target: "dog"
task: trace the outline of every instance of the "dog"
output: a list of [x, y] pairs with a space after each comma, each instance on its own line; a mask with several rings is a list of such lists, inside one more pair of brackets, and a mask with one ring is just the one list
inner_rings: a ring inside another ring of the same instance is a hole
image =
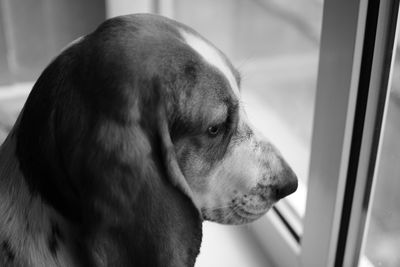
[[240, 75], [223, 53], [192, 29], [178, 22], [157, 15], [138, 14], [118, 17], [107, 20], [94, 31], [69, 45], [45, 69], [35, 84], [13, 128], [0, 149], [0, 265], [5, 266], [193, 266], [201, 244], [203, 219], [225, 224], [242, 224], [252, 222], [266, 213], [275, 202], [297, 190], [297, 177], [276, 149], [249, 124], [240, 99]]

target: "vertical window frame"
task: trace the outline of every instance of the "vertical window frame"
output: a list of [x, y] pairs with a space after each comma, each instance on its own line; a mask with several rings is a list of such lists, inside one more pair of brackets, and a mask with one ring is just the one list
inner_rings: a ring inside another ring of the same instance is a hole
[[[365, 239], [365, 233], [372, 197], [373, 185], [376, 179], [378, 168], [376, 165], [379, 161], [386, 115], [389, 101], [389, 87], [391, 84], [391, 77], [396, 51], [396, 28], [398, 24], [399, 0], [388, 0], [384, 1], [378, 1], [378, 12], [376, 22], [376, 33], [371, 38], [374, 44], [372, 51], [363, 51], [371, 53], [371, 65], [368, 95], [365, 110], [365, 116], [363, 126], [363, 133], [361, 137], [361, 145], [359, 149], [359, 158], [357, 166], [357, 174], [351, 198], [351, 202], [346, 203], [350, 208], [350, 214], [347, 215], [348, 219], [341, 227], [347, 228], [347, 234], [343, 238], [343, 244], [337, 244], [343, 247], [341, 253], [337, 255], [337, 263], [346, 266], [358, 266], [362, 256], [363, 246]], [[376, 2], [372, 2], [372, 6]]]
[[312, 142], [306, 214], [304, 220], [304, 235], [302, 241], [302, 250], [300, 261], [303, 266], [333, 266], [335, 260], [348, 167], [355, 112], [356, 101], [360, 74], [367, 9], [367, 1], [345, 1], [325, 0], [320, 50], [318, 78], [314, 118], [314, 125]]

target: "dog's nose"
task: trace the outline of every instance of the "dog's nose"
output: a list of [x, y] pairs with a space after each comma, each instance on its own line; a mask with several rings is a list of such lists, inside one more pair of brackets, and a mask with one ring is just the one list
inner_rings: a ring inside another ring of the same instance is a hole
[[287, 196], [291, 194], [297, 190], [298, 185], [298, 181], [297, 177], [290, 167], [285, 163], [283, 165], [283, 170], [279, 176], [279, 183], [276, 185], [275, 190], [275, 196], [278, 200]]

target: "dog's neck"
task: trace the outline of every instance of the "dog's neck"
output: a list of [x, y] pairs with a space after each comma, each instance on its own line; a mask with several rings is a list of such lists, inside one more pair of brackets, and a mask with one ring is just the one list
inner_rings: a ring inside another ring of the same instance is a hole
[[[111, 228], [101, 222], [93, 226], [90, 233], [83, 232], [79, 225], [69, 223], [37, 194], [32, 194], [26, 183], [18, 162], [15, 151], [16, 143], [15, 136], [11, 133], [0, 148], [0, 265], [13, 266], [174, 266], [193, 266], [201, 244], [201, 221], [196, 217], [189, 220], [183, 218], [181, 212], [188, 209], [183, 199], [172, 200], [176, 203], [158, 203], [159, 205], [151, 207], [152, 211], [137, 214], [137, 218], [118, 225], [118, 227]], [[162, 212], [168, 216], [161, 218], [162, 222], [154, 220], [154, 213]], [[170, 213], [165, 212], [169, 209]]]

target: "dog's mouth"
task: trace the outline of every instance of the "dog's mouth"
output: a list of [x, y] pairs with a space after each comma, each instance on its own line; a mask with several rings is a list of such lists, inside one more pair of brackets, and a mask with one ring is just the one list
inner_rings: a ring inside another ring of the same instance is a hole
[[250, 223], [258, 219], [264, 215], [268, 211], [272, 205], [262, 210], [251, 210], [244, 207], [220, 208], [209, 210], [202, 209], [203, 219], [223, 224], [237, 225]]
[[296, 191], [297, 187], [297, 179], [287, 179], [288, 182], [276, 184], [267, 184], [259, 183], [246, 193], [235, 191], [234, 195], [229, 199], [224, 200], [220, 199], [218, 202], [219, 204], [213, 207], [205, 207], [201, 208], [203, 219], [225, 224], [243, 224], [250, 223], [258, 219], [262, 216], [278, 201], [284, 197]]
[[204, 220], [212, 221], [223, 224], [231, 224], [236, 225], [250, 223], [258, 219], [264, 215], [272, 206], [276, 202], [271, 190], [267, 190], [269, 193], [264, 192], [263, 194], [251, 194], [247, 195], [237, 196], [231, 200], [229, 204], [214, 208], [202, 208], [201, 210]]

